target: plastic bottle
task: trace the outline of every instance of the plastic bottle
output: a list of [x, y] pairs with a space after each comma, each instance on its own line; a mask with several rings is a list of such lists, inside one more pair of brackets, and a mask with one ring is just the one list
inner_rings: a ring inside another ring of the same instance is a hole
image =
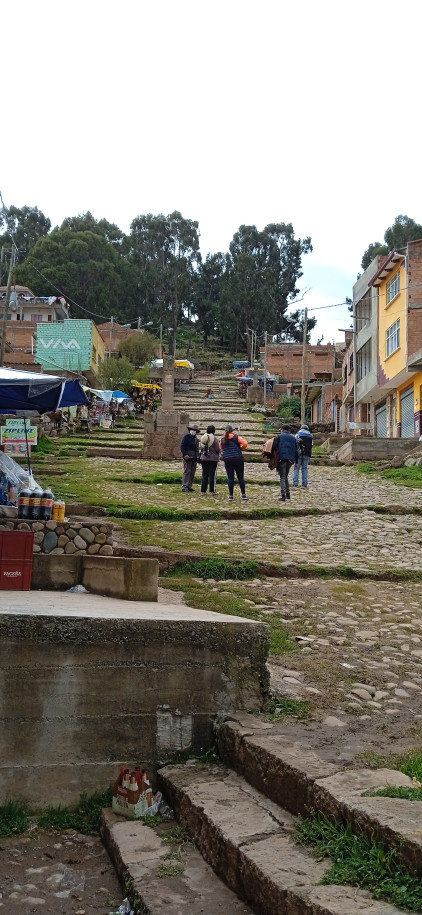
[[34, 490], [30, 493], [29, 502], [30, 520], [39, 520], [40, 516], [41, 508], [41, 494], [39, 490]]
[[54, 496], [50, 489], [47, 489], [42, 492], [41, 496], [40, 513], [40, 520], [48, 521], [52, 518]]
[[60, 500], [59, 505], [59, 512], [58, 521], [63, 522], [65, 519], [65, 502]]
[[28, 488], [24, 488], [20, 490], [18, 504], [18, 518], [25, 519], [29, 519], [30, 515], [29, 502], [30, 496], [30, 492]]

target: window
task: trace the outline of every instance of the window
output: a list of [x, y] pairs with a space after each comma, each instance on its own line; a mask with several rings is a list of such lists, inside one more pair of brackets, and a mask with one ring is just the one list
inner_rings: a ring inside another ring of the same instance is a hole
[[357, 380], [358, 382], [363, 378], [370, 373], [371, 369], [371, 340], [368, 340], [365, 344], [357, 353]]
[[393, 353], [400, 347], [400, 322], [398, 319], [386, 332], [386, 357], [390, 356]]
[[399, 294], [400, 290], [400, 272], [398, 271], [387, 284], [387, 305], [389, 305], [392, 300]]
[[32, 313], [31, 316], [31, 321], [37, 323], [42, 323], [43, 321], [43, 316], [42, 314], [38, 314]]
[[350, 355], [349, 364], [349, 374], [353, 372], [354, 363], [353, 354]]
[[371, 319], [371, 294], [369, 293], [361, 299], [355, 306], [356, 318], [356, 330], [359, 334], [359, 332]]

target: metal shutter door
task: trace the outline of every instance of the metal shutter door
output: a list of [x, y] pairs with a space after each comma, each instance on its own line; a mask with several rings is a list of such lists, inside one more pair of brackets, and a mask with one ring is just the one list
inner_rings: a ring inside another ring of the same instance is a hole
[[387, 412], [386, 405], [384, 405], [376, 410], [376, 436], [382, 438], [387, 438]]
[[401, 411], [401, 438], [414, 438], [415, 434], [414, 429], [414, 392], [413, 387], [400, 395]]

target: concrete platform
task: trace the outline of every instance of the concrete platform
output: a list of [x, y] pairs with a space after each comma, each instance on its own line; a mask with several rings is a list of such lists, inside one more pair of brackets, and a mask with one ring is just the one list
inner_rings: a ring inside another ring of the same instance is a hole
[[152, 774], [167, 761], [206, 751], [213, 744], [213, 723], [220, 712], [232, 712], [239, 706], [250, 710], [260, 708], [269, 682], [266, 668], [269, 634], [267, 625], [178, 605], [119, 600], [88, 593], [32, 592], [0, 592], [0, 799], [16, 796], [34, 806], [77, 803], [81, 793], [105, 788], [115, 780], [120, 763], [134, 768], [139, 763]]

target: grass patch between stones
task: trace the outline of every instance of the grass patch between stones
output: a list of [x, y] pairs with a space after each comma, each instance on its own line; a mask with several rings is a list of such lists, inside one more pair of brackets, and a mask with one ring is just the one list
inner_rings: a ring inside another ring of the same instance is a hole
[[305, 700], [300, 700], [273, 696], [266, 703], [262, 714], [272, 723], [276, 723], [286, 717], [294, 717], [300, 719], [306, 719], [309, 715], [311, 710], [311, 706], [309, 702]]
[[310, 848], [318, 859], [331, 858], [333, 863], [322, 879], [321, 884], [328, 885], [335, 884], [356, 886], [371, 892], [375, 899], [384, 899], [396, 905], [406, 907], [411, 911], [422, 912], [422, 883], [419, 877], [411, 875], [401, 863], [396, 849], [388, 850], [382, 843], [370, 840], [365, 835], [353, 833], [350, 823], [344, 826], [333, 823], [325, 817], [317, 816], [312, 812], [309, 819], [298, 818], [295, 839], [300, 844]]
[[417, 747], [403, 754], [394, 754], [387, 756], [382, 756], [369, 751], [361, 755], [362, 761], [372, 768], [388, 768], [397, 770], [422, 783], [422, 747]]
[[21, 801], [10, 799], [0, 806], [0, 836], [4, 837], [19, 834], [23, 832], [27, 829], [29, 822], [28, 808]]
[[103, 807], [111, 807], [112, 799], [112, 792], [110, 788], [103, 792], [96, 792], [90, 796], [82, 793], [78, 806], [75, 811], [71, 811], [66, 807], [48, 807], [37, 819], [38, 825], [43, 828], [51, 828], [59, 830], [70, 829], [74, 829], [81, 833], [88, 834], [96, 834], [98, 831], [99, 820]]
[[198, 561], [177, 564], [166, 574], [169, 576], [178, 576], [191, 575], [198, 578], [209, 579], [213, 579], [218, 581], [227, 580], [246, 580], [256, 577], [258, 570], [258, 563], [253, 561], [244, 561], [228, 560], [216, 558], [209, 558]]

